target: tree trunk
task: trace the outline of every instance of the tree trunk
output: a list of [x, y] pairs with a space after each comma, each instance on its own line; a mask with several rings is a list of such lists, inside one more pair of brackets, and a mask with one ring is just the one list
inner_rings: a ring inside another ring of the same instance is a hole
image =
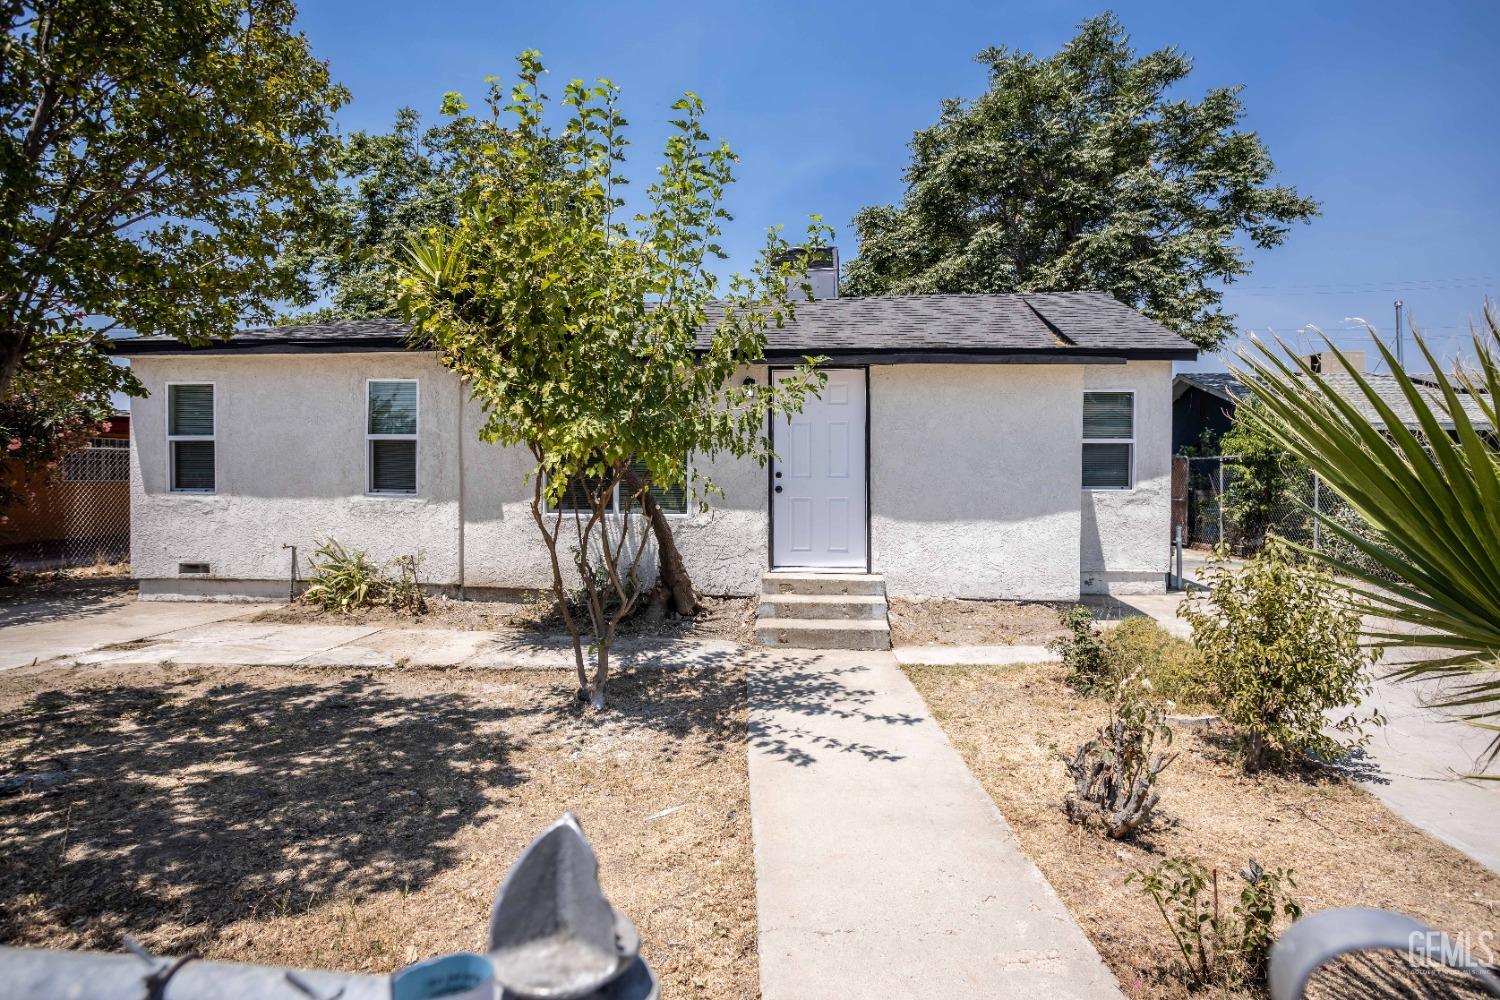
[[645, 514], [651, 526], [657, 546], [658, 558], [658, 585], [665, 597], [667, 610], [685, 616], [695, 615], [701, 607], [665, 515], [650, 492], [627, 464], [622, 470], [622, 476], [632, 496], [640, 496]]
[[591, 710], [600, 711], [606, 707], [605, 692], [609, 671], [609, 643], [602, 642], [597, 646], [595, 671], [588, 688], [588, 699]]
[[1247, 773], [1257, 773], [1265, 767], [1269, 756], [1270, 746], [1264, 734], [1258, 731], [1251, 731], [1245, 735], [1244, 752], [1245, 757], [1244, 768]]
[[0, 400], [9, 398], [10, 388], [24, 358], [27, 342], [26, 335], [13, 331], [0, 332]]

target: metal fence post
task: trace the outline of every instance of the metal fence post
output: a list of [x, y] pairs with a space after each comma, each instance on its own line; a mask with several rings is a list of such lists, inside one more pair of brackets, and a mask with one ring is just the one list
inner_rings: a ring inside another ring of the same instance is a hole
[[1217, 477], [1218, 486], [1217, 493], [1218, 541], [1221, 545], [1225, 541], [1224, 526], [1224, 497], [1225, 493], [1224, 470], [1224, 462], [1222, 456], [1218, 462]]
[[1313, 528], [1313, 551], [1320, 551], [1320, 516], [1321, 511], [1320, 496], [1320, 477], [1314, 471], [1313, 476], [1313, 507], [1314, 511]]
[[1176, 562], [1176, 589], [1181, 590], [1185, 589], [1183, 574], [1183, 550], [1184, 542], [1182, 525], [1177, 525], [1175, 532]]

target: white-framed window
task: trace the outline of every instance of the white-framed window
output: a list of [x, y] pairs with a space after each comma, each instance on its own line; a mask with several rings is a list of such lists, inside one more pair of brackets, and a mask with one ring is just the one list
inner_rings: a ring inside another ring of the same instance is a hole
[[167, 383], [167, 405], [168, 478], [170, 491], [189, 493], [212, 493], [216, 490], [215, 387], [213, 383]]
[[[671, 488], [660, 488], [650, 484], [651, 477], [648, 469], [643, 463], [633, 462], [631, 466], [636, 475], [648, 484], [651, 493], [665, 515], [684, 515], [688, 513], [687, 481], [685, 467], [683, 481]], [[591, 509], [586, 487], [601, 482], [602, 478], [585, 477], [585, 483], [574, 482], [569, 485], [556, 507], [547, 504], [547, 513], [588, 513]], [[609, 513], [619, 513], [623, 490], [628, 497], [628, 489], [621, 482], [614, 487], [609, 506]]]
[[417, 480], [419, 387], [416, 379], [368, 379], [367, 384], [367, 425], [366, 429], [367, 493], [377, 495], [414, 495], [417, 491]]
[[1082, 487], [1086, 490], [1130, 490], [1134, 484], [1134, 393], [1130, 391], [1098, 391], [1083, 393]]

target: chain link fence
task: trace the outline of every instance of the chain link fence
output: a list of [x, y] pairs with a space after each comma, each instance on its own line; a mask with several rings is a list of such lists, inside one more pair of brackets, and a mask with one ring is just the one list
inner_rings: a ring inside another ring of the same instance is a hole
[[18, 483], [17, 502], [4, 512], [5, 522], [0, 524], [0, 557], [20, 570], [67, 568], [128, 560], [130, 515], [128, 438], [92, 438], [86, 446], [67, 456], [57, 469], [35, 472]]
[[1362, 534], [1368, 530], [1363, 520], [1351, 506], [1323, 483], [1320, 477], [1288, 458], [1275, 467], [1242, 465], [1234, 456], [1188, 457], [1187, 462], [1187, 536], [1190, 544], [1215, 545], [1223, 542], [1235, 553], [1249, 555], [1262, 548], [1271, 534], [1321, 552], [1327, 552], [1377, 574], [1381, 572], [1363, 553], [1313, 515], [1314, 509], [1336, 523]]

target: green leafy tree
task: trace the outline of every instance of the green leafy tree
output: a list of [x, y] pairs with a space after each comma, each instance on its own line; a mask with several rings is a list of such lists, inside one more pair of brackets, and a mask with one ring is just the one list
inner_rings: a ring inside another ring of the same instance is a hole
[[1373, 638], [1389, 648], [1447, 648], [1449, 656], [1403, 663], [1394, 674], [1405, 678], [1438, 677], [1457, 681], [1436, 701], [1491, 729], [1500, 715], [1500, 462], [1495, 429], [1500, 426], [1500, 318], [1487, 304], [1483, 324], [1473, 331], [1474, 366], [1446, 373], [1417, 330], [1412, 336], [1431, 370], [1433, 387], [1416, 383], [1372, 329], [1372, 337], [1417, 423], [1411, 428], [1363, 374], [1353, 370], [1330, 342], [1369, 410], [1354, 405], [1285, 345], [1262, 344], [1242, 358], [1255, 377], [1242, 376], [1265, 409], [1264, 431], [1315, 471], [1364, 523], [1351, 524], [1343, 517], [1321, 515], [1323, 529], [1344, 545], [1303, 553], [1326, 564], [1348, 583], [1357, 609], [1375, 618]]
[[1361, 644], [1361, 615], [1341, 598], [1339, 586], [1327, 572], [1299, 564], [1287, 544], [1275, 537], [1240, 571], [1221, 561], [1208, 567], [1207, 594], [1184, 601], [1178, 612], [1190, 625], [1210, 697], [1226, 721], [1242, 733], [1245, 770], [1255, 773], [1271, 762], [1272, 757], [1312, 754], [1336, 758], [1363, 740], [1365, 725], [1382, 721], [1377, 713], [1366, 719], [1354, 711], [1369, 691], [1369, 672], [1380, 652]]
[[273, 301], [306, 293], [298, 277], [275, 266], [290, 232], [306, 224], [321, 180], [330, 175], [330, 116], [347, 98], [293, 27], [296, 7], [288, 0], [124, 0], [107, 4], [81, 0], [0, 3], [4, 31], [0, 61], [0, 245], [0, 399], [9, 399], [18, 380], [54, 381], [52, 368], [89, 400], [116, 389], [138, 394], [138, 382], [108, 362], [105, 338], [116, 327], [199, 342], [228, 333], [244, 319], [271, 319]]
[[1189, 75], [1192, 60], [1173, 47], [1137, 57], [1117, 17], [1107, 14], [1083, 22], [1076, 37], [1050, 58], [1003, 48], [988, 48], [976, 58], [989, 69], [989, 89], [975, 100], [944, 100], [937, 123], [915, 134], [901, 204], [867, 207], [854, 217], [861, 249], [846, 271], [850, 294], [1103, 290], [1208, 349], [1233, 329], [1216, 285], [1248, 274], [1247, 245], [1265, 249], [1284, 242], [1290, 224], [1316, 216], [1319, 206], [1289, 186], [1272, 185], [1273, 164], [1261, 137], [1239, 127], [1244, 114], [1239, 88], [1215, 88], [1197, 103], [1167, 96]]
[[58, 351], [56, 363], [44, 362], [21, 372], [0, 404], [0, 467], [6, 474], [0, 477], [0, 542], [6, 538], [12, 504], [28, 502], [42, 477], [55, 476], [64, 456], [79, 447], [112, 416], [114, 409], [111, 393], [127, 385], [129, 370], [111, 365], [98, 372], [90, 366], [78, 367], [68, 364], [78, 356], [71, 350]]
[[[618, 89], [608, 81], [568, 83], [561, 101], [567, 120], [556, 134], [545, 123], [549, 102], [538, 86], [544, 69], [536, 52], [521, 54], [519, 79], [509, 90], [492, 81], [485, 114], [466, 123], [475, 140], [455, 160], [466, 178], [459, 221], [430, 228], [414, 242], [401, 277], [402, 305], [418, 341], [433, 346], [486, 411], [482, 440], [527, 448], [534, 460], [531, 512], [549, 550], [555, 601], [573, 640], [580, 696], [602, 709], [616, 627], [641, 599], [640, 564], [651, 533], [640, 511], [651, 502], [650, 487], [688, 486], [699, 496], [715, 489], [706, 479], [686, 483], [685, 457], [726, 454], [766, 461], [768, 418], [797, 408], [817, 377], [809, 365], [774, 385], [744, 385], [739, 374], [764, 354], [766, 328], [792, 317], [787, 278], [807, 259], [777, 262], [788, 243], [773, 229], [754, 275], [732, 277], [724, 290], [705, 265], [724, 256], [718, 242], [735, 157], [726, 144], [711, 141], [702, 126], [703, 103], [692, 93], [677, 101], [661, 165], [640, 213], [627, 218], [622, 197], [627, 123], [617, 108]], [[468, 105], [452, 93], [444, 101], [445, 113], [466, 117]], [[808, 244], [814, 246], [827, 230], [813, 223]], [[713, 331], [706, 347], [697, 338], [704, 327]]]
[[1232, 425], [1219, 440], [1220, 452], [1233, 467], [1231, 486], [1220, 499], [1226, 519], [1232, 525], [1237, 546], [1252, 553], [1263, 546], [1270, 532], [1280, 527], [1284, 536], [1287, 526], [1282, 524], [1288, 514], [1298, 511], [1296, 499], [1304, 493], [1309, 474], [1307, 468], [1264, 431], [1258, 417], [1259, 404], [1252, 399], [1238, 406]]
[[328, 297], [329, 304], [316, 310], [283, 316], [282, 324], [400, 316], [395, 270], [412, 238], [431, 227], [456, 224], [464, 177], [456, 158], [461, 150], [473, 146], [472, 119], [460, 116], [423, 130], [416, 110], [400, 108], [390, 133], [354, 132], [342, 141], [332, 159], [338, 178], [321, 188], [317, 210], [320, 223], [298, 234], [281, 260], [282, 267], [307, 277], [317, 292]]

